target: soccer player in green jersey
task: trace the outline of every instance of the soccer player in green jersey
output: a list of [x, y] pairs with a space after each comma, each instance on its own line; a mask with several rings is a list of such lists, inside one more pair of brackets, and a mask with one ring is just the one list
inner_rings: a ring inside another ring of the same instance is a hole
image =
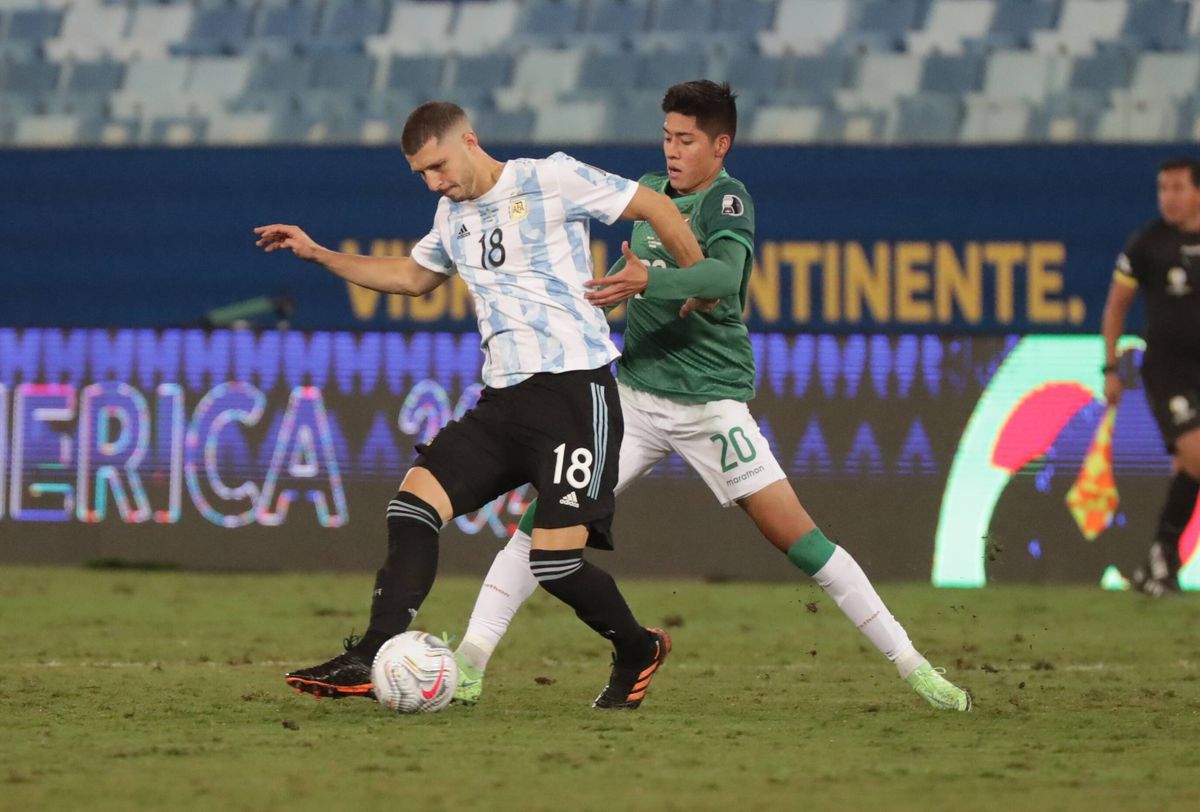
[[[938, 708], [966, 711], [973, 705], [969, 694], [948, 681], [918, 652], [849, 553], [826, 538], [802, 506], [746, 405], [754, 396], [755, 365], [743, 313], [754, 248], [754, 205], [745, 187], [723, 169], [736, 132], [736, 100], [728, 85], [695, 80], [670, 87], [664, 98], [663, 145], [667, 171], [646, 174], [639, 183], [672, 197], [696, 236], [707, 258], [689, 267], [680, 269], [648, 223], [637, 221], [621, 258], [605, 278], [592, 281], [589, 301], [604, 308], [628, 300], [624, 353], [618, 362], [618, 388], [625, 420], [617, 494], [674, 450], [698, 472], [723, 506], [739, 505], [755, 523], [764, 537], [818, 584], [919, 695]], [[536, 499], [522, 518], [517, 532], [498, 554], [484, 582], [457, 656], [461, 674], [456, 700], [468, 704], [479, 700], [487, 662], [520, 605], [538, 586], [527, 565]], [[623, 707], [637, 707], [645, 692], [645, 684], [636, 681]], [[729, 459], [742, 463], [730, 471]]]

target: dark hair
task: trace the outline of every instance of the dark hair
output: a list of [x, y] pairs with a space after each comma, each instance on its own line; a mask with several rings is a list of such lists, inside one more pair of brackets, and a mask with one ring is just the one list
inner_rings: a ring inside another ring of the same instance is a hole
[[737, 124], [736, 96], [728, 83], [718, 84], [709, 80], [696, 80], [674, 85], [667, 90], [662, 102], [663, 113], [674, 113], [695, 117], [698, 127], [713, 139], [723, 134], [729, 135], [732, 144], [736, 134]]
[[1185, 169], [1189, 171], [1192, 184], [1195, 188], [1200, 188], [1200, 161], [1186, 156], [1174, 156], [1161, 163], [1159, 167], [1159, 172]]
[[409, 116], [402, 132], [401, 143], [403, 151], [406, 155], [415, 155], [431, 139], [440, 139], [456, 126], [467, 120], [466, 112], [455, 103], [442, 101], [431, 101], [419, 105]]

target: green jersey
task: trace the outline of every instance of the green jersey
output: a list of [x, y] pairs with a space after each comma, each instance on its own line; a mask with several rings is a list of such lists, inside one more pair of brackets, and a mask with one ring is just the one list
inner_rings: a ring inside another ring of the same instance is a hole
[[[753, 263], [754, 207], [743, 184], [723, 171], [707, 189], [673, 199], [707, 256], [716, 241], [732, 239], [746, 247], [746, 258], [738, 279], [732, 280], [738, 295], [724, 297], [711, 313], [694, 312], [680, 320], [679, 311], [687, 298], [655, 298], [654, 269], [679, 267], [646, 221], [635, 222], [630, 242], [632, 252], [648, 266], [652, 281], [644, 294], [628, 301], [623, 353], [618, 363], [618, 377], [622, 384], [667, 398], [695, 403], [729, 399], [745, 402], [754, 398], [755, 365], [747, 328], [743, 320], [747, 286]], [[664, 171], [645, 175], [638, 182], [656, 191], [667, 192], [668, 176]]]

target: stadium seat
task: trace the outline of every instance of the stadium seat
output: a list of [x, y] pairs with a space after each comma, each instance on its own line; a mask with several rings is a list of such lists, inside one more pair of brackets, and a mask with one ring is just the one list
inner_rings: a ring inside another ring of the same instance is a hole
[[30, 96], [31, 97], [52, 91], [57, 87], [60, 77], [60, 66], [54, 63], [42, 62], [9, 62], [0, 64], [0, 92]]
[[760, 33], [770, 30], [776, 13], [776, 0], [716, 0], [714, 12], [713, 31], [718, 32], [718, 36], [725, 41], [732, 41], [732, 45], [738, 48], [749, 47]]
[[392, 5], [386, 28], [381, 34], [366, 37], [366, 50], [374, 56], [381, 58], [395, 54], [409, 55], [430, 54], [445, 54], [449, 49], [448, 35], [456, 4], [447, 0], [425, 0], [418, 2], [411, 0], [399, 0]]
[[778, 57], [786, 53], [812, 55], [821, 53], [845, 32], [849, 18], [849, 3], [845, 0], [780, 0], [776, 14], [774, 27], [759, 34], [758, 41], [761, 52]]
[[474, 115], [474, 123], [484, 144], [528, 143], [531, 139], [536, 117], [531, 110], [518, 110], [506, 112], [489, 109], [480, 109]]
[[932, 143], [951, 144], [956, 142], [962, 118], [962, 106], [961, 97], [955, 95], [933, 94], [921, 94], [898, 99], [890, 112], [887, 136], [889, 140], [896, 143]]
[[664, 116], [661, 107], [662, 96], [661, 92], [629, 92], [622, 95], [612, 106], [609, 112], [609, 123], [607, 129], [610, 139], [618, 143], [658, 143], [662, 141]]
[[231, 2], [230, 4], [197, 9], [186, 37], [169, 48], [170, 53], [184, 55], [208, 55], [231, 54], [240, 52], [249, 35], [254, 9]]
[[[57, 9], [43, 8], [17, 8], [0, 17], [0, 60], [29, 61], [39, 58], [43, 42], [56, 36], [61, 27], [63, 12]], [[15, 128], [15, 119], [10, 129]]]
[[1051, 28], [1057, 19], [1058, 9], [1058, 0], [1004, 0], [997, 2], [990, 26], [986, 35], [977, 41], [968, 37], [967, 44], [968, 48], [994, 49], [1007, 48], [1028, 48], [1035, 32]]
[[1126, 18], [1128, 9], [1127, 0], [1064, 0], [1058, 26], [1053, 29], [1035, 32], [1032, 37], [1032, 49], [1040, 53], [1090, 54], [1095, 50], [1097, 41], [1112, 40], [1119, 34]]
[[194, 59], [185, 90], [189, 94], [198, 95], [222, 96], [226, 98], [236, 98], [247, 88], [252, 62], [250, 58], [243, 56], [233, 57], [199, 57]]
[[752, 143], [763, 144], [810, 143], [818, 139], [824, 111], [821, 107], [784, 105], [759, 107], [752, 118], [747, 134], [747, 140]]
[[1100, 115], [1107, 106], [1107, 95], [1094, 91], [1076, 91], [1050, 95], [1043, 104], [1034, 111], [1028, 134], [1030, 138], [1057, 143], [1076, 142], [1085, 142], [1093, 140]]
[[839, 42], [841, 47], [851, 50], [861, 49], [880, 50], [901, 50], [910, 31], [919, 26], [922, 4], [917, 0], [859, 0], [855, 14]]
[[877, 142], [882, 139], [886, 126], [886, 112], [863, 109], [827, 109], [822, 118], [821, 127], [818, 136], [820, 140], [838, 143], [866, 143]]
[[335, 91], [341, 94], [356, 94], [360, 96], [371, 90], [373, 86], [376, 66], [373, 58], [365, 54], [347, 53], [325, 53], [314, 59], [310, 83], [311, 88], [318, 91]]
[[189, 146], [204, 143], [204, 134], [208, 126], [208, 119], [195, 117], [158, 117], [150, 120], [142, 129], [139, 140], [140, 144], [170, 146]]
[[1021, 141], [1026, 137], [1032, 118], [1032, 111], [1029, 102], [1017, 99], [998, 99], [982, 97], [968, 97], [966, 101], [966, 112], [960, 132], [960, 143], [996, 143]]
[[1021, 99], [1039, 104], [1048, 93], [1062, 88], [1066, 83], [1069, 57], [1018, 51], [999, 51], [989, 57], [985, 71], [982, 94], [993, 98], [1004, 99]]
[[607, 103], [602, 101], [575, 101], [546, 106], [537, 111], [532, 134], [533, 142], [555, 145], [568, 145], [608, 140], [607, 135], [608, 114]]
[[570, 42], [579, 31], [583, 22], [584, 0], [527, 0], [521, 6], [519, 18], [514, 28], [514, 37], [526, 44], [539, 44], [550, 47], [560, 47]]
[[26, 115], [18, 119], [11, 143], [17, 146], [32, 146], [43, 147], [50, 146], [65, 147], [77, 143], [83, 121], [80, 115]]
[[1106, 93], [1115, 89], [1128, 87], [1131, 80], [1132, 66], [1129, 54], [1120, 50], [1110, 50], [1087, 56], [1076, 57], [1071, 67], [1068, 88], [1072, 90], [1095, 91]]
[[247, 41], [244, 49], [245, 53], [281, 57], [294, 53], [312, 42], [316, 29], [320, 6], [317, 0], [284, 0], [284, 2], [273, 2], [262, 7], [252, 35]]
[[786, 83], [787, 89], [780, 100], [785, 100], [801, 104], [825, 105], [832, 102], [836, 92], [852, 85], [857, 75], [857, 63], [855, 59], [845, 54], [833, 53], [819, 56], [800, 56], [791, 61], [791, 78]]
[[1200, 53], [1144, 53], [1139, 57], [1129, 89], [1131, 96], [1141, 99], [1165, 97], [1182, 100], [1193, 94], [1200, 79]]
[[791, 66], [786, 59], [752, 54], [736, 54], [727, 61], [725, 68], [724, 79], [733, 87], [734, 91], [747, 96], [765, 96], [769, 98], [784, 90], [791, 73]]
[[58, 36], [45, 41], [44, 48], [47, 59], [61, 63], [69, 59], [92, 60], [113, 54], [116, 45], [121, 39], [127, 23], [129, 9], [124, 6], [106, 6], [91, 2], [81, 2], [66, 9]]
[[481, 56], [461, 56], [451, 61], [451, 78], [447, 84], [446, 95], [461, 105], [465, 106], [492, 105], [494, 92], [497, 88], [507, 86], [511, 80], [513, 72], [513, 58], [506, 54], [490, 54]]
[[249, 92], [293, 93], [302, 91], [309, 87], [313, 68], [313, 60], [302, 55], [280, 58], [258, 57], [252, 62], [246, 87]]
[[328, 0], [317, 22], [317, 32], [312, 42], [312, 47], [324, 50], [361, 50], [364, 38], [382, 34], [388, 9], [385, 5], [385, 0]]
[[576, 85], [584, 52], [577, 49], [549, 49], [534, 48], [525, 51], [518, 57], [510, 87], [498, 88], [495, 94], [497, 109], [511, 111], [532, 106], [536, 107], [553, 102]]
[[624, 36], [628, 37], [646, 30], [649, 8], [649, 0], [592, 0], [584, 22], [583, 31], [593, 39], [597, 34], [607, 38]]
[[909, 32], [906, 39], [908, 52], [920, 54], [942, 53], [947, 54], [962, 53], [966, 40], [982, 38], [987, 32], [996, 11], [996, 0], [934, 0], [922, 29]]
[[911, 95], [918, 90], [924, 61], [919, 55], [893, 53], [867, 52], [860, 61], [857, 80], [852, 87], [837, 94], [844, 107], [876, 109], [887, 109], [899, 97]]
[[1130, 5], [1118, 42], [1136, 50], [1177, 50], [1183, 47], [1187, 38], [1186, 27], [1190, 6], [1180, 0], [1137, 0]]
[[209, 122], [205, 137], [207, 145], [236, 146], [260, 144], [267, 142], [272, 130], [272, 114], [263, 112], [245, 112], [213, 117]]
[[1125, 142], [1162, 141], [1174, 136], [1176, 131], [1176, 105], [1165, 99], [1143, 99], [1117, 95], [1110, 107], [1101, 114], [1096, 130], [1096, 139], [1105, 142]]
[[706, 76], [704, 54], [694, 51], [682, 52], [659, 52], [640, 57], [634, 88], [641, 90], [662, 92], [668, 87], [677, 83], [688, 81]]
[[593, 52], [586, 53], [580, 68], [577, 86], [572, 92], [573, 96], [583, 99], [592, 98], [608, 98], [612, 96], [615, 88], [633, 88], [638, 75], [639, 61], [627, 53]]
[[108, 94], [120, 88], [124, 78], [126, 67], [123, 63], [114, 61], [99, 61], [95, 62], [78, 62], [70, 64], [66, 77], [63, 82], [63, 90], [69, 93], [92, 94]]
[[982, 55], [971, 53], [962, 54], [931, 54], [925, 57], [919, 88], [924, 92], [962, 94], [979, 90], [982, 86], [985, 63]]
[[455, 24], [449, 38], [450, 50], [455, 53], [472, 56], [488, 53], [497, 49], [511, 38], [520, 12], [520, 7], [516, 0], [469, 0], [460, 4]]
[[393, 56], [388, 61], [386, 65], [387, 76], [383, 86], [390, 89], [402, 89], [409, 90], [423, 101], [435, 98], [440, 94], [446, 61], [441, 57]]
[[[111, 105], [114, 116], [131, 118], [157, 116], [180, 116], [190, 113], [195, 105], [183, 92], [188, 80], [191, 66], [187, 59], [159, 59], [131, 63], [128, 66], [122, 88], [111, 96]], [[198, 102], [202, 106], [214, 102], [219, 106], [219, 100], [207, 99], [203, 102]]]
[[177, 5], [136, 5], [131, 7], [128, 28], [124, 36], [113, 45], [112, 53], [116, 58], [126, 61], [138, 59], [162, 59], [168, 55], [168, 47], [183, 40], [191, 26], [194, 12], [192, 6], [181, 4]]

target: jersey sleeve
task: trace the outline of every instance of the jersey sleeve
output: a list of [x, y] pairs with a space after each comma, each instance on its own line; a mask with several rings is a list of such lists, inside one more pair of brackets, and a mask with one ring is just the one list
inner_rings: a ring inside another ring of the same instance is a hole
[[410, 252], [410, 257], [421, 266], [429, 270], [447, 275], [453, 275], [457, 269], [444, 247], [436, 225], [424, 237], [413, 246]]
[[637, 190], [638, 184], [622, 176], [611, 174], [576, 160], [562, 153], [556, 153], [546, 160], [556, 174], [567, 220], [595, 219], [608, 225], [616, 221], [632, 199]]
[[1122, 253], [1117, 257], [1113, 274], [1114, 280], [1133, 288], [1137, 288], [1144, 277], [1144, 260], [1142, 246], [1142, 231], [1131, 237]]
[[698, 239], [706, 253], [712, 244], [721, 238], [731, 238], [745, 246], [747, 250], [753, 252], [755, 235], [754, 206], [752, 199], [740, 183], [725, 182], [712, 189], [702, 202], [699, 213], [699, 222], [695, 225]]

